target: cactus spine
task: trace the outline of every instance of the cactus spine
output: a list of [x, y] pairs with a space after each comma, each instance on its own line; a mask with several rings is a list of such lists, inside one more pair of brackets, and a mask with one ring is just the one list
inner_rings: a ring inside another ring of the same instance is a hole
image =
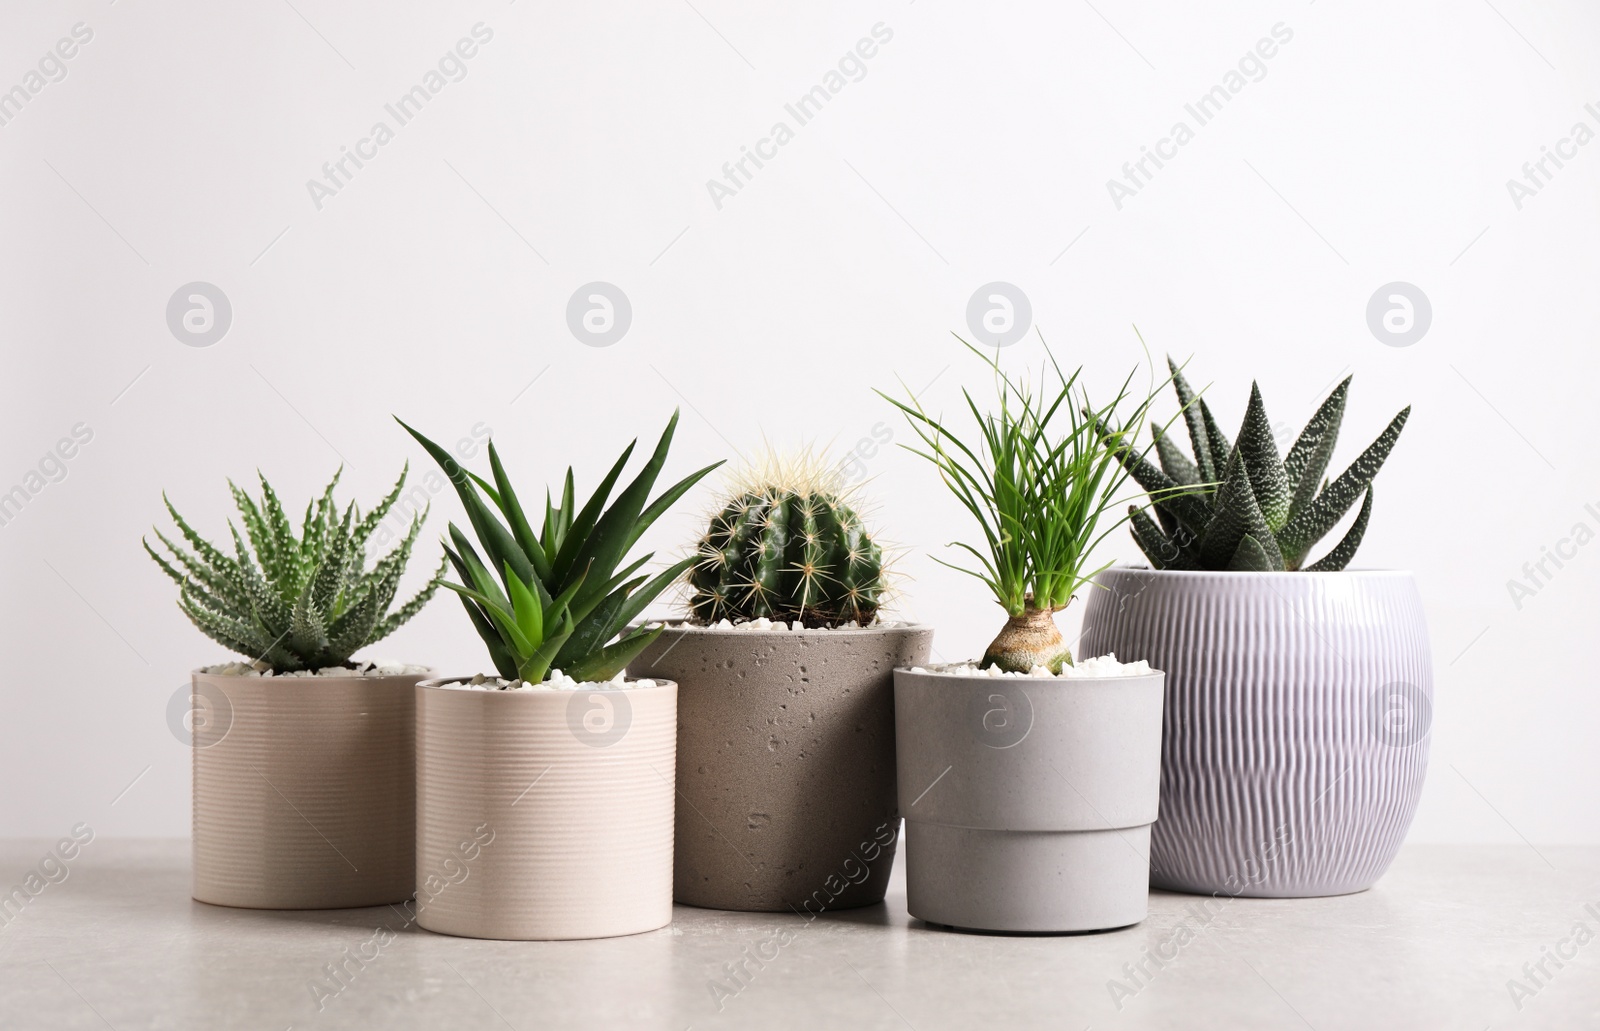
[[884, 588], [883, 550], [872, 539], [859, 516], [839, 494], [825, 488], [789, 487], [760, 482], [742, 488], [714, 518], [698, 547], [699, 561], [688, 576], [693, 592], [691, 608], [696, 618], [706, 623], [764, 618], [788, 622], [799, 621], [808, 627], [838, 626], [853, 621], [864, 626], [874, 620]]

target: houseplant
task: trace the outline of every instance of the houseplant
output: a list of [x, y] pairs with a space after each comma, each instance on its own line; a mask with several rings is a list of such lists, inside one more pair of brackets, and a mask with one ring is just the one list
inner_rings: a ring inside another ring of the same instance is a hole
[[[910, 449], [928, 460], [982, 529], [983, 545], [957, 544], [979, 562], [978, 569], [959, 567], [983, 582], [1006, 613], [1005, 624], [978, 664], [894, 671], [899, 793], [906, 824], [908, 910], [926, 921], [970, 929], [1012, 932], [1069, 932], [1129, 925], [1147, 915], [1149, 826], [1157, 817], [1163, 674], [1140, 662], [1125, 666], [1109, 656], [1075, 665], [1053, 619], [1091, 579], [1090, 555], [1121, 518], [1102, 528], [1101, 521], [1127, 477], [1113, 450], [1133, 440], [1150, 407], [1130, 392], [1131, 375], [1108, 405], [1093, 408], [1077, 372], [1067, 377], [1051, 357], [1039, 385], [1005, 376], [996, 358], [985, 356], [998, 388], [998, 410], [983, 415], [969, 393], [962, 393], [978, 427], [977, 440], [964, 439], [918, 404], [889, 399], [908, 417], [922, 444]], [[1118, 412], [1136, 401], [1127, 422], [1117, 422]], [[1119, 425], [1103, 442], [1097, 425]]]
[[[1118, 453], [1137, 482], [1154, 493], [1155, 518], [1133, 511], [1131, 531], [1153, 567], [1106, 569], [1085, 615], [1084, 647], [1139, 654], [1168, 672], [1160, 818], [1152, 842], [1152, 884], [1176, 890], [1282, 897], [1338, 894], [1369, 888], [1391, 864], [1412, 819], [1425, 775], [1432, 696], [1431, 657], [1421, 599], [1409, 572], [1346, 569], [1368, 526], [1373, 503], [1372, 481], [1409, 418], [1409, 406], [1336, 479], [1325, 479], [1344, 413], [1350, 378], [1334, 389], [1281, 460], [1259, 391], [1254, 385], [1239, 435], [1230, 446], [1207, 407], [1176, 369], [1172, 379], [1195, 452], [1191, 459], [1163, 434], [1157, 434], [1158, 466], [1123, 444]], [[1363, 504], [1346, 534], [1324, 556], [1309, 562], [1311, 549], [1360, 499]]]
[[653, 576], [635, 575], [654, 556], [626, 559], [645, 529], [720, 462], [693, 473], [649, 500], [678, 423], [676, 412], [641, 472], [611, 498], [635, 445], [631, 443], [580, 509], [570, 467], [558, 503], [548, 496], [538, 531], [530, 523], [492, 442], [488, 450], [492, 481], [467, 473], [445, 449], [406, 426], [455, 484], [478, 545], [452, 523], [446, 553], [461, 582], [444, 584], [458, 594], [499, 675], [425, 681], [417, 686], [417, 921], [426, 929], [462, 936], [505, 939], [573, 939], [632, 934], [661, 927], [670, 921], [677, 685], [667, 680], [625, 680], [625, 665], [662, 630], [631, 625], [647, 604], [690, 566], [689, 558]]
[[391, 634], [420, 610], [436, 589], [432, 582], [394, 612], [390, 608], [425, 514], [414, 513], [402, 542], [368, 568], [365, 545], [393, 508], [405, 481], [404, 471], [392, 492], [364, 515], [353, 503], [340, 511], [333, 497], [339, 474], [306, 510], [298, 536], [265, 476], [259, 501], [229, 482], [245, 534], [230, 522], [233, 556], [208, 542], [166, 501], [166, 506], [187, 548], [155, 530], [161, 551], [144, 542], [145, 550], [180, 587], [179, 607], [205, 635], [248, 660], [193, 671], [191, 702], [196, 713], [193, 759], [193, 896], [200, 901], [238, 907], [287, 909], [342, 908], [397, 902], [411, 895], [414, 822], [413, 754], [414, 684], [425, 677], [425, 668], [351, 662], [352, 653]]
[[679, 683], [679, 804], [675, 839], [674, 898], [682, 903], [729, 910], [819, 912], [881, 903], [888, 884], [898, 827], [895, 784], [892, 670], [926, 661], [933, 633], [928, 628], [877, 621], [885, 588], [884, 553], [857, 510], [859, 500], [838, 485], [826, 463], [798, 458], [746, 470], [734, 479], [691, 558], [687, 577], [692, 617], [667, 626], [629, 667], [634, 676], [671, 679]]

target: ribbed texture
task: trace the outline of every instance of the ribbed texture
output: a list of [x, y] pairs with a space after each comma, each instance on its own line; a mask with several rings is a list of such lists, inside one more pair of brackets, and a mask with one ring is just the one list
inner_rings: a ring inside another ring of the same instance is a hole
[[417, 860], [418, 922], [427, 929], [464, 936], [507, 939], [591, 938], [642, 932], [666, 925], [671, 920], [675, 753], [676, 685], [651, 688], [605, 693], [618, 708], [627, 705], [626, 731], [609, 744], [584, 743], [581, 720], [574, 730], [570, 706], [586, 707], [588, 695], [559, 691], [486, 692], [417, 687]]
[[1167, 672], [1160, 816], [1152, 831], [1151, 885], [1181, 891], [1287, 897], [1339, 894], [1369, 888], [1389, 867], [1413, 818], [1426, 772], [1432, 697], [1431, 655], [1420, 598], [1409, 574], [1381, 572], [1243, 574], [1158, 572], [1117, 568], [1103, 573], [1088, 602], [1079, 654], [1146, 660]]
[[413, 887], [414, 791], [414, 686], [422, 677], [252, 678], [195, 673], [196, 692], [211, 701], [227, 699], [208, 714], [222, 737], [213, 745], [194, 749], [193, 778], [194, 897], [200, 901], [237, 907], [283, 909], [347, 908], [398, 902], [410, 896]]

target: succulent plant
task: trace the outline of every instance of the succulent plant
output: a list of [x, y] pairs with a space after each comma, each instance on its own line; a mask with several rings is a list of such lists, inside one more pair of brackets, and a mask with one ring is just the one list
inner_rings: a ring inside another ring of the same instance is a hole
[[821, 470], [799, 460], [786, 463], [769, 462], [766, 468], [747, 472], [702, 537], [687, 581], [694, 591], [690, 604], [694, 617], [706, 623], [766, 618], [813, 627], [836, 627], [853, 621], [864, 626], [873, 622], [885, 589], [885, 563], [882, 551], [843, 492], [834, 490]]
[[332, 496], [340, 474], [336, 473], [320, 497], [308, 505], [297, 537], [273, 487], [261, 476], [259, 502], [228, 481], [246, 533], [229, 522], [235, 552], [232, 558], [196, 533], [163, 494], [168, 512], [191, 550], [183, 549], [157, 530], [153, 531], [168, 554], [166, 558], [144, 541], [145, 550], [180, 588], [179, 607], [204, 634], [231, 650], [283, 672], [349, 665], [351, 654], [385, 637], [412, 618], [433, 595], [444, 562], [428, 585], [396, 611], [388, 612], [426, 512], [414, 515], [404, 540], [368, 569], [364, 546], [397, 500], [407, 477], [404, 470], [391, 493], [364, 515], [352, 502], [340, 514]]
[[638, 441], [631, 442], [581, 509], [577, 507], [573, 471], [569, 466], [559, 506], [547, 495], [543, 521], [537, 534], [528, 520], [492, 442], [487, 448], [493, 483], [463, 469], [447, 451], [401, 422], [442, 468], [456, 488], [487, 562], [452, 522], [446, 553], [463, 583], [443, 583], [459, 595], [499, 674], [506, 679], [541, 683], [554, 668], [579, 681], [604, 681], [617, 675], [663, 629], [629, 626], [642, 610], [696, 561], [689, 557], [653, 577], [633, 575], [654, 557], [651, 552], [617, 569], [644, 531], [691, 487], [722, 462], [695, 471], [646, 503], [665, 461], [678, 419], [676, 411], [646, 465], [606, 508], [610, 496]]
[[[1111, 401], [1095, 409], [1079, 381], [1081, 369], [1067, 377], [1049, 354], [1049, 366], [1038, 385], [1003, 374], [996, 358], [967, 345], [990, 366], [998, 386], [998, 412], [984, 415], [965, 388], [962, 395], [979, 428], [979, 439], [968, 444], [925, 410], [914, 395], [909, 405], [879, 392], [907, 417], [924, 446], [907, 448], [934, 464], [948, 488], [981, 525], [988, 554], [967, 543], [955, 544], [979, 560], [980, 570], [950, 565], [985, 582], [1007, 614], [1007, 622], [985, 652], [980, 664], [1025, 674], [1040, 666], [1056, 674], [1073, 658], [1053, 619], [1103, 567], [1089, 569], [1091, 552], [1123, 519], [1101, 529], [1100, 522], [1129, 474], [1119, 465], [1116, 452], [1135, 438], [1153, 400], [1130, 393], [1131, 374]], [[1121, 429], [1106, 429], [1119, 409], [1132, 400], [1137, 406]]]
[[[1258, 571], [1338, 571], [1348, 566], [1367, 529], [1373, 502], [1372, 480], [1388, 456], [1411, 412], [1407, 405], [1374, 442], [1331, 484], [1325, 477], [1341, 425], [1351, 377], [1345, 377], [1322, 404], [1282, 459], [1255, 383], [1237, 441], [1230, 446], [1202, 398], [1198, 397], [1169, 357], [1174, 385], [1193, 448], [1192, 460], [1159, 427], [1153, 426], [1159, 468], [1125, 445], [1117, 453], [1130, 473], [1150, 494], [1156, 520], [1136, 507], [1130, 510], [1133, 537], [1156, 569]], [[1305, 566], [1310, 549], [1335, 526], [1360, 497], [1360, 512], [1342, 540], [1322, 558]]]

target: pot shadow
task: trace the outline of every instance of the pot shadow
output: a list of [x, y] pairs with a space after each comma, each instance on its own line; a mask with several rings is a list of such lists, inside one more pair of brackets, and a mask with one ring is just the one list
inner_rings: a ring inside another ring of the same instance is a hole
[[988, 937], [1035, 938], [1069, 938], [1108, 935], [1130, 930], [1141, 925], [1145, 921], [1109, 928], [1091, 929], [1076, 931], [1018, 931], [988, 930], [935, 923], [912, 917], [907, 924], [912, 928], [936, 933], [951, 933], [960, 935]]
[[402, 903], [339, 909], [266, 909], [228, 906], [205, 902], [191, 897], [188, 901], [191, 920], [200, 928], [236, 927], [253, 924], [264, 927], [274, 925], [295, 924], [321, 927], [332, 931], [363, 930], [368, 932], [381, 925], [396, 934], [432, 934], [418, 925]]

